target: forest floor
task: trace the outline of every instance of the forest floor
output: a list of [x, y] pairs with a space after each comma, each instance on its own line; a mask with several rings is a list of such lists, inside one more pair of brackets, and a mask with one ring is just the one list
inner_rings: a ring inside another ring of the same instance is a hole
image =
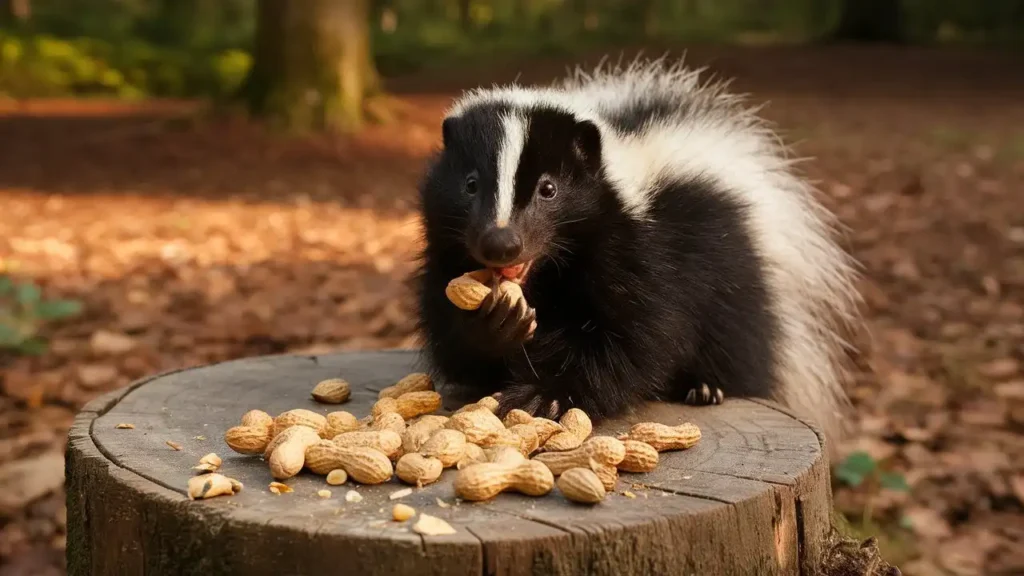
[[[42, 357], [0, 357], [0, 576], [62, 574], [65, 537], [63, 470], [51, 455], [61, 453], [76, 409], [98, 395], [156, 371], [258, 354], [416, 345], [411, 300], [406, 282], [420, 238], [413, 205], [416, 181], [425, 157], [437, 143], [439, 116], [457, 89], [496, 80], [543, 80], [564, 72], [565, 59], [425, 75], [393, 81], [399, 122], [370, 128], [358, 137], [285, 140], [241, 120], [191, 115], [188, 103], [123, 104], [58, 101], [0, 105], [0, 273], [39, 282], [47, 295], [83, 301], [83, 315], [47, 329], [52, 349]], [[801, 155], [815, 157], [805, 168], [850, 230], [850, 247], [864, 266], [865, 311], [871, 334], [867, 371], [849, 391], [857, 407], [855, 432], [842, 451], [862, 450], [907, 477], [909, 493], [881, 491], [869, 503], [887, 558], [909, 575], [1004, 575], [1024, 573], [1024, 73], [1009, 58], [975, 53], [837, 49], [690, 50], [688, 61], [736, 78], [735, 88], [771, 102], [765, 111]], [[836, 505], [858, 523], [867, 505], [864, 494], [836, 482]]]

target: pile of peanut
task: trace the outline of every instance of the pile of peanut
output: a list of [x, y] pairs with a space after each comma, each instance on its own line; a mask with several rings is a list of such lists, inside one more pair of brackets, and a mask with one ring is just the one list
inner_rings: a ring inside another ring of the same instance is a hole
[[[674, 426], [650, 422], [634, 424], [628, 433], [618, 436], [592, 435], [592, 421], [581, 409], [570, 409], [557, 421], [534, 417], [522, 410], [511, 410], [502, 421], [495, 414], [499, 402], [490, 396], [463, 407], [450, 416], [433, 414], [441, 408], [441, 397], [426, 374], [414, 373], [383, 390], [368, 416], [361, 419], [346, 411], [331, 412], [325, 416], [306, 409], [289, 410], [274, 417], [257, 409], [244, 414], [239, 425], [226, 431], [225, 440], [231, 449], [243, 454], [264, 456], [274, 480], [281, 481], [295, 476], [303, 469], [327, 477], [328, 484], [339, 485], [350, 479], [359, 484], [373, 485], [387, 482], [394, 476], [407, 485], [421, 487], [437, 481], [445, 469], [455, 468], [454, 491], [458, 498], [469, 501], [488, 500], [507, 490], [538, 497], [550, 493], [555, 485], [571, 501], [590, 504], [599, 502], [617, 486], [619, 472], [642, 473], [656, 469], [661, 451], [686, 449], [700, 441], [700, 428], [690, 423]], [[318, 384], [312, 396], [320, 402], [339, 403], [348, 400], [350, 389], [345, 380], [333, 379]], [[228, 480], [217, 493], [229, 494], [238, 490]], [[395, 519], [409, 517], [396, 506]]]

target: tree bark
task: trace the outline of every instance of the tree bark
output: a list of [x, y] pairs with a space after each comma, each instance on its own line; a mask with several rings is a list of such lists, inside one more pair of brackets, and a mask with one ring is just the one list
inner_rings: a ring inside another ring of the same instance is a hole
[[350, 132], [363, 125], [363, 102], [368, 89], [378, 90], [379, 81], [371, 59], [369, 27], [369, 0], [260, 0], [253, 66], [244, 88], [247, 103], [252, 114], [290, 132], [327, 131]]
[[472, 0], [458, 0], [458, 11], [460, 24], [463, 30], [467, 31], [472, 28], [471, 10]]
[[842, 0], [839, 23], [831, 34], [831, 40], [864, 42], [899, 43], [903, 41], [904, 16], [901, 0]]

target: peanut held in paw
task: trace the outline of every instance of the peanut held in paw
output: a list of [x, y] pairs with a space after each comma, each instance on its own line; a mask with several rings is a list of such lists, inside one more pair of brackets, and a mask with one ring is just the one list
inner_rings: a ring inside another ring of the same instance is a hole
[[461, 309], [466, 310], [477, 310], [483, 301], [490, 293], [491, 289], [487, 284], [492, 278], [491, 272], [487, 270], [477, 270], [458, 277], [450, 281], [446, 288], [446, 295], [451, 302]]

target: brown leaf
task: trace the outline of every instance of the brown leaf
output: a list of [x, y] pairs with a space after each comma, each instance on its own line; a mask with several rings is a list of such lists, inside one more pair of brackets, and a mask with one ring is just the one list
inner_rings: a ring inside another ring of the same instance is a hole
[[36, 457], [16, 461], [0, 468], [0, 515], [6, 515], [16, 511], [48, 493], [61, 487], [64, 480], [64, 455], [56, 452], [47, 452]]
[[129, 352], [137, 346], [137, 341], [133, 338], [127, 335], [120, 333], [112, 332], [105, 330], [98, 330], [91, 335], [90, 342], [90, 346], [93, 352], [98, 355], [120, 355]]
[[909, 521], [913, 531], [920, 536], [932, 539], [940, 539], [948, 537], [952, 535], [952, 530], [948, 522], [935, 509], [914, 506], [904, 510], [903, 514]]
[[93, 389], [104, 387], [113, 383], [118, 376], [118, 372], [115, 366], [103, 364], [98, 365], [90, 364], [79, 366], [78, 371], [78, 377], [79, 381], [84, 388]]
[[994, 360], [981, 365], [977, 369], [979, 374], [987, 378], [995, 380], [1000, 380], [1007, 379], [1017, 374], [1020, 368], [1018, 361], [1013, 358], [1006, 357]]

